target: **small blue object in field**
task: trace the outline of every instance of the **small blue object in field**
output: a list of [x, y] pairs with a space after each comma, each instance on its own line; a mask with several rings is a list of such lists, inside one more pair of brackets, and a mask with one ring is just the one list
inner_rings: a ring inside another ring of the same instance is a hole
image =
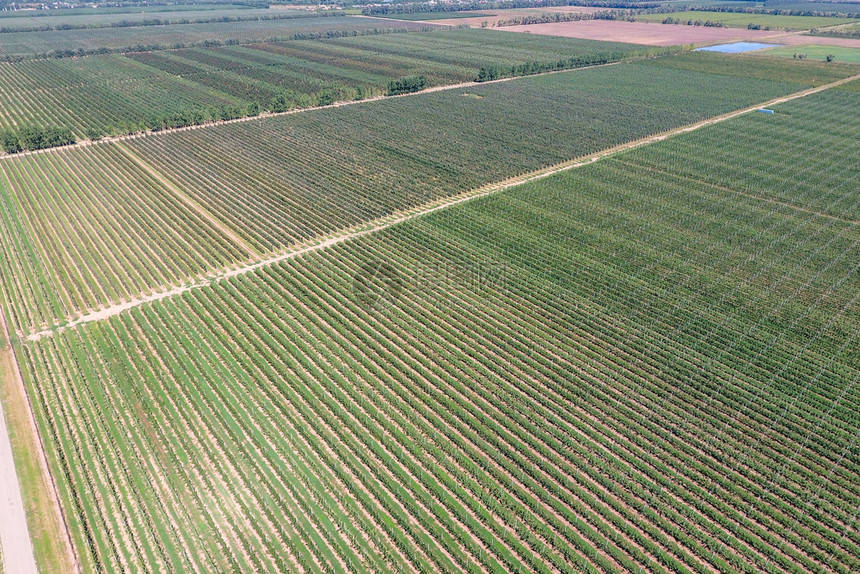
[[760, 108], [756, 111], [768, 114], [774, 114], [774, 111], [769, 109]]
[[726, 53], [738, 53], [758, 50], [778, 46], [778, 44], [769, 44], [749, 42], [735, 42], [737, 43], [724, 44], [699, 48], [695, 51], [706, 51]]

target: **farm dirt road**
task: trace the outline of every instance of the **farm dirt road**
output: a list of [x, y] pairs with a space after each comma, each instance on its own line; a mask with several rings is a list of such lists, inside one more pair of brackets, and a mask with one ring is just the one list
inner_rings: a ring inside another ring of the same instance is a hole
[[[2, 551], [2, 564], [4, 573], [37, 574], [37, 568], [14, 458], [4, 410], [14, 405], [4, 405], [0, 409], [0, 551]], [[2, 366], [0, 370], [0, 377], [13, 377], [17, 371], [14, 351], [7, 337], [3, 336]], [[4, 385], [12, 385], [16, 383], [3, 380]], [[5, 332], [5, 316], [2, 320]]]
[[412, 219], [474, 199], [494, 194], [507, 189], [550, 176], [557, 173], [584, 166], [627, 150], [725, 121], [761, 108], [808, 96], [856, 80], [860, 80], [860, 73], [831, 83], [797, 92], [748, 107], [616, 146], [611, 148], [503, 181], [491, 184], [457, 195], [405, 210], [316, 239], [312, 242], [294, 246], [288, 250], [246, 265], [211, 275], [195, 283], [108, 307], [80, 317], [61, 327], [41, 331], [26, 336], [26, 341], [36, 341], [46, 336], [87, 323], [106, 319], [136, 306], [178, 295], [190, 290], [200, 288], [213, 282], [247, 273], [262, 267], [270, 265], [373, 233]]

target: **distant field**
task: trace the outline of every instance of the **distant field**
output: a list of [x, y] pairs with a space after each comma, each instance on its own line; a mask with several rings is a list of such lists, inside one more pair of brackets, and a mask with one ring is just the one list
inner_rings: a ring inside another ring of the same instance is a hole
[[[411, 206], [647, 135], [801, 89], [805, 71], [807, 81], [821, 73], [818, 64], [794, 67], [792, 62], [770, 68], [793, 67], [788, 84], [744, 77], [747, 72], [739, 62], [711, 73], [707, 70], [721, 60], [699, 54], [678, 60], [678, 70], [668, 58], [526, 79], [514, 82], [469, 88], [468, 93], [482, 97], [464, 97], [458, 90], [350, 107], [138, 139], [130, 143], [140, 154], [262, 252], [276, 249], [321, 233], [384, 215], [397, 207]], [[529, 118], [524, 125], [519, 110], [529, 101]], [[833, 70], [835, 79], [843, 68]], [[293, 168], [303, 164], [301, 174]]]
[[492, 13], [459, 11], [457, 12], [435, 12], [415, 13], [393, 14], [380, 15], [379, 17], [394, 19], [416, 21], [424, 21], [450, 19], [455, 19], [481, 17], [491, 17], [497, 15]]
[[187, 9], [193, 6], [172, 6], [176, 8], [187, 8], [178, 10], [168, 10], [168, 6], [141, 7], [136, 11], [102, 11], [87, 13], [79, 13], [75, 10], [40, 11], [52, 14], [32, 17], [1, 17], [8, 12], [0, 12], [0, 32], [5, 33], [21, 30], [34, 30], [47, 27], [59, 28], [64, 27], [73, 27], [78, 28], [115, 26], [119, 23], [138, 25], [156, 20], [167, 22], [205, 20], [223, 18], [241, 18], [245, 19], [267, 17], [289, 18], [299, 16], [313, 17], [313, 13], [303, 10], [277, 10], [245, 8], [240, 10], [238, 6], [203, 6], [196, 10]]
[[[389, 82], [398, 78], [423, 75], [431, 86], [476, 80], [482, 67], [495, 66], [500, 77], [555, 68], [560, 61], [571, 67], [619, 60], [623, 57], [647, 53], [646, 49], [633, 45], [500, 34], [484, 30], [439, 30], [428, 33], [393, 34], [245, 45], [40, 60], [0, 64], [0, 127], [16, 128], [27, 124], [68, 126], [83, 139], [89, 127], [103, 134], [135, 132], [146, 128], [190, 123], [193, 115], [203, 121], [222, 116], [222, 110], [228, 109], [230, 115], [244, 116], [253, 104], [262, 110], [302, 107], [385, 94]], [[341, 25], [345, 18], [332, 18], [321, 24]], [[354, 19], [374, 28], [380, 20]]]
[[17, 19], [30, 19], [64, 17], [93, 16], [108, 16], [121, 14], [156, 13], [164, 14], [174, 12], [220, 11], [225, 10], [246, 10], [251, 9], [247, 5], [233, 4], [226, 2], [207, 3], [203, 3], [120, 6], [101, 6], [97, 8], [85, 7], [70, 9], [38, 10], [6, 10], [0, 11], [0, 21], [11, 21]]
[[797, 46], [785, 46], [776, 48], [772, 48], [758, 52], [758, 55], [767, 56], [776, 56], [792, 58], [796, 55], [800, 54], [815, 60], [824, 61], [830, 55], [834, 56], [834, 61], [837, 62], [860, 64], [860, 49], [835, 46], [805, 45]]
[[151, 46], [168, 47], [180, 43], [191, 44], [211, 40], [223, 42], [229, 40], [261, 40], [269, 38], [291, 38], [297, 35], [318, 35], [329, 31], [339, 32], [389, 28], [416, 28], [421, 26], [407, 22], [399, 23], [386, 20], [335, 16], [333, 17], [293, 18], [261, 21], [194, 24], [178, 24], [166, 26], [107, 28], [37, 32], [16, 32], [0, 34], [0, 57], [23, 56], [61, 51], [94, 50], [104, 48], [113, 50], [124, 49], [132, 50], [140, 46]]
[[[237, 241], [263, 254], [381, 216], [624, 142], [838, 78], [854, 67], [758, 58], [746, 60], [690, 53], [685, 57], [603, 67], [443, 92], [146, 137], [123, 142], [158, 178], [111, 143], [0, 161], [0, 169], [6, 174], [2, 226], [10, 247], [4, 269], [9, 322], [23, 335], [117, 300], [149, 293], [160, 285], [179, 285], [217, 268], [253, 258]], [[178, 190], [219, 219], [237, 240], [213, 241], [214, 229], [169, 192]], [[180, 230], [186, 241], [159, 248], [165, 234]], [[764, 63], [781, 82], [744, 76], [765, 73]], [[522, 124], [520, 111], [527, 101], [531, 109], [528, 124]]]
[[[200, 571], [419, 572], [578, 572], [822, 571], [846, 574], [860, 570], [860, 534], [851, 526], [858, 504], [857, 414], [860, 407], [858, 352], [860, 273], [856, 141], [860, 95], [840, 90], [780, 105], [772, 117], [754, 113], [416, 220], [17, 347], [83, 569], [121, 571], [127, 563]], [[627, 125], [637, 125], [639, 97], [667, 113], [681, 103], [657, 90], [678, 87], [653, 66], [651, 78], [625, 83], [627, 107], [584, 77], [634, 69], [633, 65], [564, 75], [584, 82], [595, 100], [580, 102], [590, 116], [603, 104]], [[734, 82], [709, 85], [691, 78], [687, 111], [714, 94], [738, 94]], [[385, 270], [388, 306], [374, 306], [361, 288], [369, 271]], [[505, 123], [473, 112], [475, 125]], [[402, 141], [392, 150], [407, 155], [414, 149]], [[414, 151], [428, 163], [439, 156]]]
[[690, 20], [695, 21], [707, 21], [720, 22], [728, 26], [746, 28], [749, 24], [758, 25], [763, 28], [767, 27], [772, 30], [782, 29], [801, 30], [847, 23], [855, 21], [850, 19], [809, 16], [789, 16], [766, 14], [754, 14], [711, 11], [688, 11], [668, 13], [637, 15], [637, 20], [648, 22], [661, 22], [670, 17], [685, 23]]
[[116, 147], [105, 145], [18, 158], [0, 162], [0, 235], [6, 263], [0, 272], [7, 295], [6, 320], [27, 330], [60, 322], [84, 309], [96, 309], [112, 302], [162, 289], [165, 285], [182, 284], [203, 273], [249, 258], [247, 253], [224, 237], [156, 178], [142, 169]]

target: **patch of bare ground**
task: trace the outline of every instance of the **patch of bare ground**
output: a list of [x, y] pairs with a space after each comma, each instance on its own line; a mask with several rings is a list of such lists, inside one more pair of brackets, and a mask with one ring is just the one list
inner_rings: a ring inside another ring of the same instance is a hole
[[860, 38], [844, 38], [824, 36], [815, 36], [799, 34], [792, 34], [790, 35], [781, 36], [775, 40], [778, 44], [793, 45], [825, 45], [855, 48], [860, 49]]
[[642, 22], [631, 22], [616, 20], [599, 20], [595, 19], [569, 22], [534, 24], [502, 27], [497, 30], [510, 32], [629, 43], [654, 46], [704, 45], [742, 41], [760, 41], [782, 37], [785, 33], [770, 31], [697, 26], [671, 25]]

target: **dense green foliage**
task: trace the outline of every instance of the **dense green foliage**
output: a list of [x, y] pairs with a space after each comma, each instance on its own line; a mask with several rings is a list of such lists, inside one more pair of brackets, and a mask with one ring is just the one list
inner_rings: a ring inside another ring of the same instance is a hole
[[[854, 216], [860, 197], [856, 184], [819, 203], [831, 183], [812, 174], [856, 172], [856, 157], [841, 151], [855, 140], [860, 121], [856, 113], [833, 120], [832, 107], [860, 101], [847, 90], [777, 107], [773, 118], [750, 115], [727, 123], [468, 203], [19, 347], [20, 356], [84, 568], [117, 571], [127, 562], [201, 570], [352, 572], [573, 572], [832, 571], [847, 574], [860, 570], [860, 534], [850, 526], [856, 516], [858, 461], [860, 230]], [[355, 277], [370, 265], [401, 279], [391, 306], [371, 306], [354, 292]], [[769, 120], [799, 140], [767, 164], [775, 145], [755, 138]], [[787, 166], [803, 166], [810, 192], [759, 175]], [[806, 115], [839, 128], [835, 133], [804, 130]], [[724, 165], [738, 166], [729, 182], [719, 177]], [[790, 188], [774, 197], [774, 183]]]
[[399, 78], [424, 76], [430, 86], [474, 80], [482, 66], [492, 62], [501, 77], [605, 62], [658, 51], [633, 45], [496, 33], [482, 30], [457, 30], [402, 34], [379, 34], [300, 41], [211, 47], [0, 64], [0, 81], [9, 97], [0, 101], [0, 128], [32, 121], [70, 125], [79, 136], [85, 136], [88, 128], [104, 135], [197, 124], [229, 116], [251, 115], [253, 105], [262, 110], [279, 111], [385, 94], [390, 82]]
[[2, 131], [3, 150], [9, 153], [15, 153], [24, 150], [37, 150], [71, 144], [76, 141], [72, 132], [69, 128], [54, 126], [47, 127], [27, 126], [15, 130], [7, 128]]
[[388, 85], [386, 95], [397, 95], [417, 92], [426, 88], [427, 86], [427, 78], [423, 76], [414, 76], [390, 81]]
[[802, 89], [804, 84], [779, 83], [652, 65], [648, 63], [622, 64], [469, 88], [467, 92], [454, 90], [318, 111], [135, 139], [129, 145], [260, 251], [269, 251], [340, 228], [519, 174]]

